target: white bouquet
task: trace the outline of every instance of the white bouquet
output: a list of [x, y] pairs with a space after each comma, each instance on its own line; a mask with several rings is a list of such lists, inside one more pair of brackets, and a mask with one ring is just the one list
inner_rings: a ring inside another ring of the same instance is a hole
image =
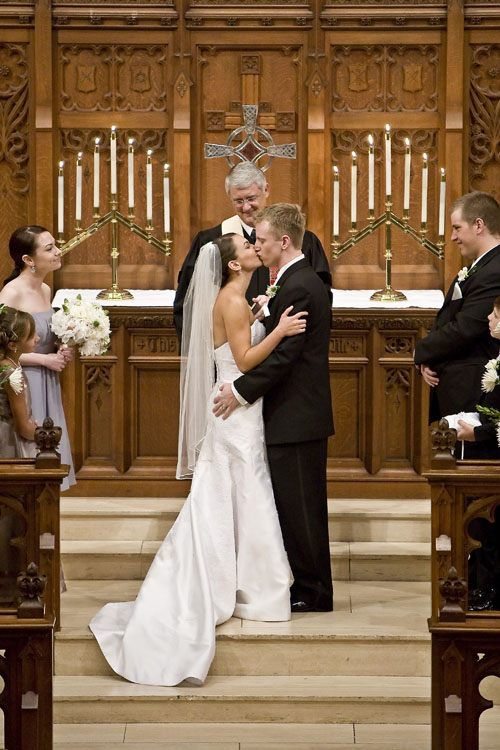
[[64, 344], [78, 347], [80, 354], [84, 356], [95, 356], [105, 353], [110, 343], [110, 326], [108, 312], [102, 308], [99, 303], [83, 300], [79, 294], [74, 300], [69, 301], [65, 299], [62, 308], [53, 314], [51, 325], [52, 330]]

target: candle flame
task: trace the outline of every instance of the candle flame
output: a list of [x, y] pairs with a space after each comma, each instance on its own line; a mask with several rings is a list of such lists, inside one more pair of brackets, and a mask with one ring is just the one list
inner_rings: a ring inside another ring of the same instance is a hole
[[386, 130], [386, 134], [390, 134], [390, 131], [391, 129], [389, 124], [386, 124], [385, 128]]
[[427, 155], [425, 152], [423, 155], [423, 160], [425, 164], [427, 161]]
[[369, 134], [368, 137], [369, 145], [372, 146], [373, 146], [373, 138], [372, 134]]
[[112, 125], [111, 128], [112, 133], [115, 133], [116, 127], [117, 126]]
[[353, 160], [356, 160], [357, 156], [355, 151], [352, 151], [352, 156]]
[[59, 168], [62, 169], [64, 165], [64, 161], [60, 160], [62, 161], [59, 161]]
[[410, 146], [410, 142], [409, 138], [405, 138], [405, 143], [408, 148]]
[[169, 170], [169, 165], [170, 164], [166, 163], [164, 165], [164, 170], [167, 171]]
[[150, 157], [151, 157], [152, 153], [152, 151], [150, 148], [147, 152], [147, 156]]
[[133, 143], [133, 138], [129, 138], [128, 141], [129, 146], [131, 146]]
[[445, 176], [445, 169], [443, 168], [441, 168], [441, 175], [443, 179]]
[[83, 154], [82, 152], [78, 152], [78, 160], [80, 160], [82, 158]]
[[100, 141], [100, 139], [101, 138], [97, 137], [95, 139], [95, 144], [96, 146], [99, 145]]
[[333, 166], [333, 171], [335, 176], [336, 174], [336, 177], [339, 173], [339, 170], [337, 166]]

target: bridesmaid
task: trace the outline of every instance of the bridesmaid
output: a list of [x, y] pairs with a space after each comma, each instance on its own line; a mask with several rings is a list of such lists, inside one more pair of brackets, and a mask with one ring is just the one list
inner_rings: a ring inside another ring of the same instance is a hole
[[57, 339], [50, 329], [52, 314], [50, 287], [44, 282], [45, 276], [61, 267], [61, 252], [50, 232], [42, 226], [32, 225], [18, 228], [12, 235], [9, 241], [9, 251], [14, 264], [14, 270], [6, 281], [0, 295], [0, 302], [11, 307], [30, 313], [35, 320], [37, 334], [40, 340], [33, 353], [23, 354], [20, 360], [31, 390], [33, 418], [41, 425], [46, 416], [50, 416], [56, 425], [63, 427], [60, 449], [62, 463], [70, 465], [69, 475], [64, 479], [61, 489], [66, 491], [75, 481], [69, 438], [63, 409], [59, 379], [59, 374], [74, 355], [73, 348], [60, 348]]

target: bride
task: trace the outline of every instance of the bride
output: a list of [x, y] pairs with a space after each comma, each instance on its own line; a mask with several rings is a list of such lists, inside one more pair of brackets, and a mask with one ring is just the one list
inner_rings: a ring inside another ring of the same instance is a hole
[[261, 264], [252, 245], [240, 235], [228, 234], [202, 247], [184, 303], [184, 329], [181, 357], [181, 394], [177, 478], [193, 476], [191, 490], [176, 521], [158, 551], [135, 602], [109, 603], [89, 623], [104, 655], [113, 670], [130, 681], [143, 684], [173, 686], [185, 680], [202, 685], [215, 653], [215, 627], [233, 616], [251, 620], [284, 621], [290, 619], [290, 574], [273, 496], [265, 449], [261, 400], [236, 410], [227, 420], [218, 420], [212, 413], [212, 402], [220, 383], [232, 381], [264, 360], [284, 337], [305, 331], [305, 312], [290, 316], [291, 307], [284, 312], [278, 325], [266, 338], [263, 324], [255, 322], [244, 296], [253, 272]]

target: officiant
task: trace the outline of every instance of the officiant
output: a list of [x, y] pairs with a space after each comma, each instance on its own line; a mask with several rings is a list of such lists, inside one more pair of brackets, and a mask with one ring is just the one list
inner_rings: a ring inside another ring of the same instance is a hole
[[[178, 276], [178, 284], [174, 304], [174, 321], [179, 341], [182, 334], [183, 303], [200, 249], [204, 244], [226, 233], [232, 232], [241, 234], [254, 245], [255, 239], [254, 216], [265, 207], [270, 191], [263, 171], [252, 162], [242, 162], [232, 167], [225, 181], [226, 192], [233, 205], [236, 214], [224, 220], [216, 226], [200, 232], [195, 236]], [[314, 233], [306, 230], [301, 251], [327, 287], [331, 299], [332, 282], [329, 264], [320, 240]], [[251, 305], [253, 298], [265, 293], [268, 285], [274, 281], [272, 274], [273, 270], [263, 266], [254, 271], [246, 296]]]

